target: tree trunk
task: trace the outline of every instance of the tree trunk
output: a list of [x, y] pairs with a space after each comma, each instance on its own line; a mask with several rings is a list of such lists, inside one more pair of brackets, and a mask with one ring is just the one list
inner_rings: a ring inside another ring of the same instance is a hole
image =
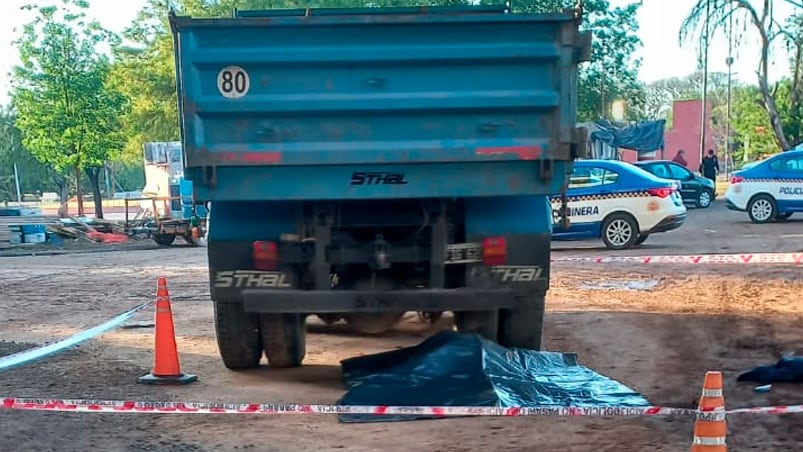
[[764, 100], [766, 110], [778, 144], [781, 147], [782, 151], [787, 151], [791, 149], [791, 146], [785, 134], [781, 120], [777, 110], [777, 107], [774, 96], [770, 91], [766, 77], [766, 76], [760, 78], [760, 87]]
[[92, 186], [93, 199], [95, 208], [95, 218], [101, 219], [103, 218], [102, 199], [102, 195], [100, 187], [100, 175], [103, 167], [87, 167], [85, 171], [89, 179]]
[[83, 216], [84, 212], [83, 199], [81, 187], [81, 173], [79, 168], [76, 165], [74, 168], [74, 172], [76, 188], [76, 195], [78, 211], [78, 216]]
[[48, 172], [58, 189], [59, 199], [60, 206], [57, 213], [60, 218], [66, 218], [68, 215], [69, 189], [69, 180], [63, 175], [48, 167]]
[[769, 13], [768, 9], [769, 5], [765, 1], [763, 17], [758, 23], [756, 14], [753, 20], [759, 31], [762, 45], [760, 63], [758, 74], [759, 81], [759, 85], [764, 101], [764, 106], [766, 110], [778, 144], [783, 151], [788, 151], [791, 147], [785, 134], [774, 97], [775, 93], [770, 91], [768, 77], [769, 55], [770, 47], [772, 43], [765, 26], [766, 20]]

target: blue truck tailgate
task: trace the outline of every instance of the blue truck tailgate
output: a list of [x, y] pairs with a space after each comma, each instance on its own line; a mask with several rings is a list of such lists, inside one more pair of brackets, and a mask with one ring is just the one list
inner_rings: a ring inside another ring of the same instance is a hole
[[346, 11], [308, 10], [243, 14], [227, 18], [191, 18], [170, 14], [176, 53], [181, 128], [187, 178], [193, 180], [199, 199], [223, 201], [461, 197], [551, 194], [559, 191], [582, 136], [576, 128], [577, 64], [588, 56], [590, 38], [578, 30], [580, 19], [571, 13], [527, 15], [466, 8], [439, 11], [382, 9]]

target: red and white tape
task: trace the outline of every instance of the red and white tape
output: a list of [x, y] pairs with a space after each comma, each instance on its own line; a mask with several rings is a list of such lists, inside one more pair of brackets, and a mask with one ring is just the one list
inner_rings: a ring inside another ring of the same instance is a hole
[[423, 415], [444, 417], [449, 416], [559, 416], [582, 417], [621, 417], [675, 415], [685, 415], [694, 414], [698, 410], [662, 407], [623, 407], [619, 406], [603, 407], [484, 407], [458, 406], [364, 406], [300, 404], [243, 404], [221, 403], [121, 401], [72, 399], [14, 398], [3, 398], [1, 408], [15, 410], [87, 412], [142, 413], [211, 414], [359, 414], [382, 415]]
[[[597, 407], [481, 407], [459, 406], [359, 406], [337, 405], [295, 404], [249, 404], [178, 402], [118, 401], [102, 400], [24, 398], [5, 397], [0, 408], [15, 410], [77, 412], [138, 413], [191, 414], [358, 414], [381, 415], [421, 415], [441, 417], [464, 416], [528, 417], [539, 416], [580, 417], [621, 417], [687, 415], [694, 415], [711, 410], [700, 410], [657, 406], [643, 407], [603, 406]], [[745, 413], [758, 414], [774, 414], [803, 413], [803, 405], [747, 408], [726, 411], [727, 414]]]
[[726, 412], [729, 414], [771, 414], [778, 415], [782, 414], [803, 413], [803, 405], [791, 405], [787, 406], [781, 406], [759, 407], [745, 408], [729, 410]]
[[715, 254], [693, 255], [667, 255], [645, 256], [607, 256], [585, 257], [560, 257], [552, 259], [552, 262], [579, 262], [602, 263], [630, 263], [653, 264], [786, 264], [799, 265], [803, 264], [803, 253], [755, 253], [751, 254]]

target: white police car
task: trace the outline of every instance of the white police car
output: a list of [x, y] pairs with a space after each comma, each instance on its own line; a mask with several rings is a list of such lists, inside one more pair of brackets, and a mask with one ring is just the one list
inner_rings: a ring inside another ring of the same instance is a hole
[[579, 240], [591, 238], [601, 238], [608, 249], [618, 250], [630, 248], [645, 241], [650, 234], [669, 231], [680, 227], [686, 220], [687, 211], [679, 192], [678, 182], [660, 178], [627, 162], [608, 160], [577, 160], [566, 192], [567, 227], [560, 219], [562, 196], [552, 196], [551, 201], [553, 216], [553, 240]]
[[726, 205], [730, 210], [746, 211], [751, 221], [755, 223], [764, 223], [789, 218], [794, 212], [803, 212], [803, 150], [799, 147], [794, 150], [781, 153], [770, 157], [749, 167], [733, 173], [730, 183], [725, 195]]

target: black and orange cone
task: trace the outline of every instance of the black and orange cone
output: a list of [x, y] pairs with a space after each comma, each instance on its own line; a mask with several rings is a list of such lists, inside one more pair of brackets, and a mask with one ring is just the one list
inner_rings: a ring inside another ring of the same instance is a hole
[[197, 380], [197, 376], [181, 373], [175, 336], [170, 299], [165, 277], [159, 277], [157, 284], [156, 314], [155, 323], [155, 343], [154, 364], [152, 372], [139, 378], [139, 382], [146, 384], [179, 385], [187, 384]]

